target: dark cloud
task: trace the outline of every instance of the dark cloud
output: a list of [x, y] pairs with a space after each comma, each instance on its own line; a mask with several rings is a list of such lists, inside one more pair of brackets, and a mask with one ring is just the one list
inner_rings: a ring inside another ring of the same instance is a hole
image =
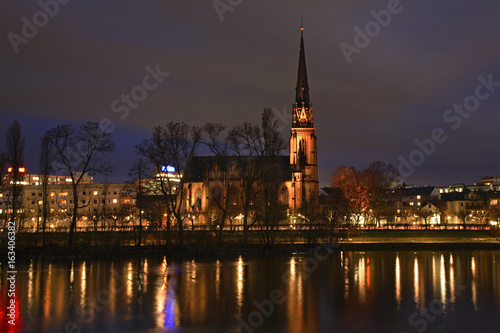
[[[403, 8], [377, 36], [348, 64], [339, 46], [340, 42], [353, 43], [355, 26], [362, 28], [373, 18], [369, 11], [386, 9], [388, 1], [351, 1], [342, 3], [327, 1], [243, 1], [220, 21], [211, 1], [180, 0], [170, 1], [81, 1], [73, 0], [59, 10], [27, 45], [21, 44], [16, 55], [6, 37], [9, 32], [20, 33], [23, 15], [29, 18], [40, 9], [36, 1], [4, 2], [0, 24], [0, 34], [4, 36], [0, 50], [0, 139], [13, 119], [21, 119], [30, 148], [28, 163], [36, 169], [37, 140], [47, 128], [62, 123], [111, 119], [118, 128], [113, 134], [118, 144], [114, 158], [117, 167], [116, 180], [123, 180], [133, 155], [133, 145], [149, 134], [151, 127], [172, 120], [201, 125], [207, 121], [223, 122], [229, 126], [242, 121], [258, 122], [261, 109], [270, 106], [290, 113], [297, 71], [300, 15], [304, 16], [307, 65], [319, 143], [320, 180], [324, 184], [329, 182], [331, 173], [340, 165], [352, 165], [363, 168], [376, 158], [397, 164], [399, 155], [407, 156], [416, 147], [414, 140], [427, 138], [435, 127], [444, 127], [449, 137], [406, 181], [421, 184], [470, 183], [485, 175], [500, 175], [500, 157], [495, 151], [498, 134], [500, 91], [494, 94], [454, 132], [443, 120], [444, 111], [474, 92], [478, 76], [491, 74], [500, 82], [500, 50], [496, 34], [500, 27], [500, 3], [494, 0], [476, 1], [400, 1]], [[170, 75], [123, 121], [111, 109], [111, 102], [141, 83], [147, 68], [157, 64]]]

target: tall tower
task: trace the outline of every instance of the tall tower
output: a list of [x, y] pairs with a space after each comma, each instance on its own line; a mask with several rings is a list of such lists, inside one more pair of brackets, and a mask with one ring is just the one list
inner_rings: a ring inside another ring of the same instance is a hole
[[295, 102], [293, 106], [292, 125], [290, 143], [290, 163], [292, 170], [292, 188], [293, 208], [314, 207], [318, 206], [319, 185], [318, 181], [317, 158], [317, 139], [315, 133], [312, 104], [310, 101], [306, 65], [303, 35], [303, 26], [301, 26], [301, 34], [298, 71]]

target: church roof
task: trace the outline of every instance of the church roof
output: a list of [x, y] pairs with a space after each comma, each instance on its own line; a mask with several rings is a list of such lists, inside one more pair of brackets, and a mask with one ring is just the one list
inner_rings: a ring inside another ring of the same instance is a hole
[[[184, 175], [184, 182], [202, 182], [204, 179], [204, 175], [211, 170], [217, 163], [221, 163], [221, 159], [214, 156], [195, 156], [188, 166]], [[290, 167], [290, 163], [289, 156], [278, 156], [278, 167], [274, 169], [277, 173], [275, 177], [279, 177], [282, 181], [292, 181], [292, 173]], [[228, 157], [226, 161], [231, 164], [247, 163], [251, 160], [257, 158], [250, 156], [236, 157]], [[257, 157], [259, 159], [263, 159], [267, 157]]]

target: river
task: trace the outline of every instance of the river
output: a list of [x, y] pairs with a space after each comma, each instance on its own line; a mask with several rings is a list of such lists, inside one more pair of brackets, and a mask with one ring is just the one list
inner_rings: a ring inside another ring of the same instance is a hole
[[[409, 251], [329, 252], [316, 251], [309, 253], [258, 255], [238, 255], [207, 259], [178, 260], [161, 257], [108, 259], [50, 260], [35, 260], [19, 263], [16, 278], [19, 316], [16, 330], [26, 332], [299, 332], [500, 332], [500, 251]], [[2, 292], [0, 312], [5, 315], [7, 279], [6, 266], [2, 263], [1, 288]]]

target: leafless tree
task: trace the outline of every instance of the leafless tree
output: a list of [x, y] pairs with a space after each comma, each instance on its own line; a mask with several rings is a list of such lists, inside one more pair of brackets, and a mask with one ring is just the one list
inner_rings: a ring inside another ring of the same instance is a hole
[[[261, 141], [263, 142], [260, 154], [261, 185], [263, 190], [264, 203], [261, 207], [264, 209], [263, 220], [263, 230], [264, 242], [267, 244], [274, 244], [275, 238], [275, 229], [279, 221], [283, 220], [285, 212], [279, 202], [279, 191], [285, 179], [281, 177], [284, 173], [281, 156], [282, 151], [285, 149], [285, 142], [280, 132], [280, 127], [277, 119], [275, 118], [274, 113], [271, 108], [265, 108], [262, 113], [261, 131], [262, 135]], [[310, 215], [311, 221], [313, 221], [312, 215]]]
[[212, 217], [216, 216], [219, 221], [218, 225], [217, 236], [219, 240], [222, 240], [223, 231], [226, 219], [227, 220], [230, 208], [230, 191], [232, 183], [232, 176], [230, 173], [230, 169], [234, 158], [229, 153], [229, 143], [228, 138], [225, 134], [225, 127], [219, 123], [207, 123], [204, 127], [204, 135], [202, 140], [205, 145], [207, 145], [214, 156], [214, 162], [218, 169], [218, 179], [214, 180], [221, 186], [216, 188], [220, 190], [222, 195], [212, 195], [211, 198], [220, 212], [219, 214], [210, 213], [210, 219], [212, 222]]
[[104, 160], [105, 155], [114, 150], [114, 143], [112, 140], [111, 135], [100, 128], [98, 123], [87, 122], [75, 128], [71, 125], [61, 125], [47, 131], [45, 135], [45, 139], [49, 144], [50, 149], [54, 157], [51, 165], [54, 171], [66, 173], [71, 180], [72, 193], [73, 197], [73, 210], [71, 213], [72, 219], [69, 232], [68, 244], [69, 248], [73, 246], [73, 237], [77, 222], [78, 213], [78, 209], [84, 207], [79, 204], [79, 196], [78, 189], [84, 176], [88, 174], [93, 175], [99, 174], [108, 175], [113, 171], [112, 166]]
[[135, 185], [134, 190], [136, 194], [136, 203], [139, 213], [138, 238], [137, 246], [141, 246], [142, 231], [143, 209], [143, 202], [144, 186], [143, 181], [147, 178], [150, 171], [150, 164], [146, 160], [139, 158], [134, 164], [130, 170], [128, 174], [131, 179]]
[[[263, 110], [261, 126], [248, 123], [238, 124], [229, 131], [227, 138], [229, 148], [233, 153], [238, 161], [241, 177], [241, 196], [243, 209], [244, 243], [248, 244], [248, 235], [249, 225], [261, 219], [264, 230], [264, 240], [270, 243], [274, 241], [273, 232], [275, 225], [279, 219], [280, 211], [278, 201], [279, 185], [285, 180], [278, 177], [284, 173], [281, 169], [280, 158], [281, 152], [285, 147], [285, 143], [280, 133], [278, 121], [269, 107]], [[249, 215], [253, 215], [256, 219], [249, 224]], [[252, 208], [259, 206], [259, 212]], [[250, 214], [253, 209], [254, 213]]]
[[255, 223], [249, 221], [251, 211], [255, 203], [258, 192], [256, 188], [260, 176], [260, 172], [257, 161], [261, 151], [261, 132], [259, 126], [248, 123], [244, 123], [233, 126], [228, 134], [228, 139], [230, 147], [238, 163], [240, 178], [241, 176], [241, 197], [243, 213], [244, 240], [244, 244], [248, 245], [248, 235], [249, 225]]
[[12, 172], [9, 178], [12, 183], [11, 190], [12, 209], [11, 220], [15, 221], [16, 214], [20, 203], [19, 200], [20, 190], [18, 183], [21, 177], [19, 172], [24, 163], [24, 150], [25, 142], [21, 132], [21, 126], [18, 121], [14, 121], [7, 131], [6, 142], [7, 151], [6, 154], [6, 159], [8, 166], [12, 168]]
[[48, 191], [49, 179], [50, 172], [52, 171], [51, 167], [52, 157], [53, 159], [52, 152], [50, 148], [49, 142], [44, 136], [41, 140], [40, 148], [39, 165], [41, 177], [42, 195], [42, 205], [41, 209], [42, 213], [42, 246], [45, 246], [45, 235], [46, 223], [48, 218], [49, 212], [49, 195]]
[[175, 167], [175, 179], [168, 175], [159, 177], [158, 180], [159, 186], [168, 209], [168, 215], [173, 214], [177, 223], [178, 231], [178, 239], [179, 245], [183, 245], [183, 223], [184, 217], [183, 213], [184, 181], [183, 173], [189, 173], [187, 169], [196, 152], [197, 148], [201, 142], [202, 132], [201, 128], [194, 126], [192, 127], [184, 123], [174, 122], [170, 122], [163, 126], [157, 126], [153, 128], [152, 138], [144, 140], [136, 147], [138, 154], [150, 161], [161, 173], [162, 167], [170, 165]]

